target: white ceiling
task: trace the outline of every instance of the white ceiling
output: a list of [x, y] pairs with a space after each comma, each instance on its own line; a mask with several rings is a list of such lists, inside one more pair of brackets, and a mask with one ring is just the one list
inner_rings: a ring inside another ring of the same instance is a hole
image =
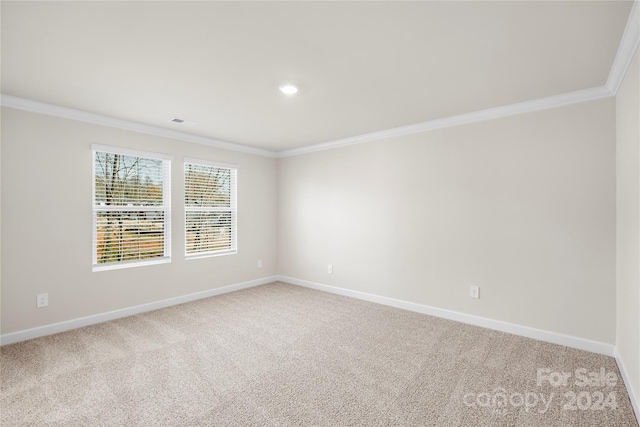
[[[605, 85], [632, 5], [629, 1], [453, 2], [20, 2], [2, 1], [2, 93], [14, 96], [269, 150], [279, 151], [550, 96]], [[289, 98], [277, 90], [284, 81], [298, 83], [300, 94]], [[168, 122], [175, 116], [199, 123], [193, 127], [184, 127]]]

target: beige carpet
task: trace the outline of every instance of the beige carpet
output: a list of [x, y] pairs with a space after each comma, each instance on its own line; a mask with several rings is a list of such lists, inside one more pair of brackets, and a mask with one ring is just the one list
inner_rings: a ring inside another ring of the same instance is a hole
[[[276, 283], [3, 347], [0, 351], [1, 375], [0, 426], [46, 426], [525, 426], [638, 426], [615, 361], [607, 357], [379, 305], [281, 283]], [[599, 373], [602, 367], [617, 384], [576, 386], [575, 369]], [[573, 373], [565, 385], [537, 384], [537, 369], [549, 368], [546, 378], [558, 381], [562, 372]]]

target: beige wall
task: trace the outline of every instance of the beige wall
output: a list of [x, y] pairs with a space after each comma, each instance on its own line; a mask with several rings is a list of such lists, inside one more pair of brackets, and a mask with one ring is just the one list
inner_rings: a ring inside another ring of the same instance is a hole
[[636, 53], [635, 59], [628, 71], [616, 97], [617, 156], [617, 315], [616, 344], [619, 356], [623, 363], [636, 396], [640, 399], [640, 54]]
[[[615, 257], [615, 102], [612, 98], [382, 141], [277, 160], [10, 109], [3, 109], [2, 146], [2, 334], [278, 274], [352, 289], [613, 344], [616, 340]], [[93, 273], [91, 267], [91, 144], [96, 143], [173, 154], [173, 262], [169, 264]], [[239, 255], [184, 261], [181, 158], [185, 155], [239, 164]], [[35, 294], [49, 292], [50, 308], [35, 309]], [[481, 285], [481, 300], [468, 298], [468, 285]], [[264, 269], [256, 269], [256, 259], [263, 259]], [[335, 267], [333, 276], [326, 273], [329, 262]]]
[[[278, 272], [285, 276], [361, 291], [612, 344], [615, 340], [615, 119], [614, 98], [610, 98], [559, 108], [287, 158], [279, 159]], [[470, 284], [481, 286], [481, 300], [471, 300], [468, 295]], [[327, 264], [333, 264], [334, 274], [327, 274]]]
[[[62, 321], [265, 277], [276, 274], [276, 215], [277, 165], [274, 159], [231, 151], [5, 108], [2, 112], [2, 334]], [[92, 158], [90, 146], [96, 143], [171, 154], [175, 157], [172, 166], [172, 262], [167, 264], [92, 273]], [[239, 238], [237, 255], [184, 261], [183, 191], [182, 160], [184, 156], [194, 157], [238, 164], [238, 206]], [[49, 308], [40, 309], [35, 308], [36, 293], [49, 292]], [[257, 259], [263, 259], [263, 269], [256, 269]]]

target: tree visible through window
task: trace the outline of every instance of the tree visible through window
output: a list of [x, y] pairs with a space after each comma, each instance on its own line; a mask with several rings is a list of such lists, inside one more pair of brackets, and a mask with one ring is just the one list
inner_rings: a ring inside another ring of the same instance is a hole
[[116, 266], [122, 263], [141, 261], [167, 260], [170, 255], [169, 234], [170, 194], [169, 196], [170, 163], [168, 159], [148, 157], [154, 153], [137, 154], [114, 148], [108, 151], [108, 147], [94, 150], [94, 270], [106, 265]]
[[236, 190], [237, 168], [232, 165], [227, 165], [195, 159], [185, 159], [185, 208], [186, 256], [197, 256], [231, 254], [237, 252], [237, 235]]

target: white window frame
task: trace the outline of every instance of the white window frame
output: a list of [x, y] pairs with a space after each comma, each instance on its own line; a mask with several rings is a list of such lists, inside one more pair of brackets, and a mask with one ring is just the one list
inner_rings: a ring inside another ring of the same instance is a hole
[[[92, 266], [94, 272], [167, 263], [171, 262], [171, 164], [173, 156], [165, 154], [98, 144], [92, 144], [92, 212]], [[96, 152], [103, 152], [159, 160], [163, 160], [163, 204], [159, 206], [96, 206], [96, 191], [95, 187], [96, 177]], [[164, 215], [164, 253], [162, 257], [97, 264], [97, 219], [98, 213], [107, 211], [130, 211], [134, 212], [147, 211], [162, 211]]]
[[[231, 184], [230, 207], [197, 207], [187, 206], [185, 201], [184, 233], [185, 251], [185, 260], [231, 255], [238, 254], [238, 232], [237, 209], [237, 178], [239, 167], [237, 164], [226, 163], [189, 157], [184, 157], [183, 172], [183, 176], [185, 188], [185, 199], [186, 197], [186, 181], [187, 165], [207, 166], [226, 169], [230, 169]], [[218, 250], [205, 252], [189, 253], [187, 243], [187, 212], [191, 211], [226, 212], [231, 211], [231, 220], [232, 236], [231, 249], [225, 250]]]

